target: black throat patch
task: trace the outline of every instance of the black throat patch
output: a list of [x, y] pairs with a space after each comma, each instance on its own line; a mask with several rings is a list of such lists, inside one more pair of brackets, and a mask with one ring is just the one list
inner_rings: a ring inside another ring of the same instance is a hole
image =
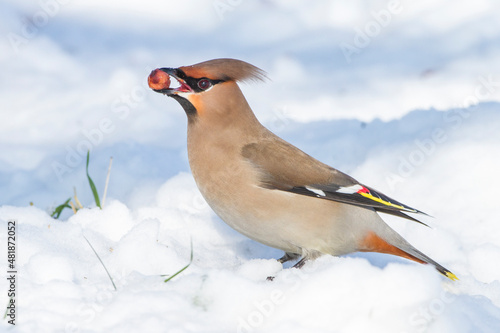
[[196, 109], [190, 101], [185, 98], [182, 97], [177, 95], [171, 95], [168, 97], [171, 97], [175, 99], [183, 108], [186, 113], [189, 117], [198, 115], [197, 114], [197, 110]]

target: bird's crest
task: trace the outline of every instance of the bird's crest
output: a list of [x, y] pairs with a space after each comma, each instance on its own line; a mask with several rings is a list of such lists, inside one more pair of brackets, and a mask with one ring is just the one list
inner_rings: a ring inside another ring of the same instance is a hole
[[205, 77], [213, 80], [234, 81], [264, 81], [267, 77], [265, 72], [257, 67], [243, 61], [229, 58], [224, 58], [220, 59], [216, 59], [203, 62], [189, 66], [183, 66], [178, 69], [182, 70], [188, 77], [199, 78]]

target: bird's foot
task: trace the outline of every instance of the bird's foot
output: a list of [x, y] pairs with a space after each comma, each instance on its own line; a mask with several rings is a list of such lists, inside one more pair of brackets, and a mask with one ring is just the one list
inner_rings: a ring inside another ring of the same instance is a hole
[[304, 257], [300, 260], [293, 266], [291, 267], [294, 268], [301, 269], [304, 265], [309, 259], [308, 257]]
[[[285, 253], [285, 255], [279, 259], [278, 258], [278, 262], [280, 262], [282, 264], [286, 262], [300, 258], [300, 256], [299, 254], [291, 253]], [[293, 266], [293, 268], [297, 268], [300, 269], [305, 263], [305, 262], [309, 259], [304, 257]], [[266, 281], [272, 281], [276, 278], [273, 276], [268, 276], [266, 279]]]
[[288, 261], [294, 260], [300, 257], [300, 255], [299, 254], [291, 253], [285, 253], [284, 256], [277, 260], [282, 264]]

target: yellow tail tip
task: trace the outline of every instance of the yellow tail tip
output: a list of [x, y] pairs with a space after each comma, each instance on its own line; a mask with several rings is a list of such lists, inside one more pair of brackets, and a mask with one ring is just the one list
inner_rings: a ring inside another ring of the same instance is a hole
[[451, 272], [448, 271], [447, 273], [446, 271], [444, 275], [448, 278], [454, 281], [458, 281], [459, 280], [457, 276]]

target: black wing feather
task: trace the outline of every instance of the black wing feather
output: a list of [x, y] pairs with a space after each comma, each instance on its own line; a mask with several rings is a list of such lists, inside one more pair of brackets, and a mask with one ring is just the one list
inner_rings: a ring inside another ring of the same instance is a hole
[[[359, 193], [347, 193], [337, 192], [343, 187], [333, 184], [329, 185], [312, 185], [304, 187], [294, 187], [288, 190], [290, 192], [344, 203], [359, 206], [372, 208], [377, 211], [389, 214], [414, 221], [426, 226], [428, 225], [406, 214], [403, 212], [417, 213], [427, 215], [428, 214], [401, 203], [389, 197], [366, 186], [360, 185], [367, 189], [369, 194], [372, 198], [364, 196]], [[375, 200], [378, 199], [383, 202]]]

